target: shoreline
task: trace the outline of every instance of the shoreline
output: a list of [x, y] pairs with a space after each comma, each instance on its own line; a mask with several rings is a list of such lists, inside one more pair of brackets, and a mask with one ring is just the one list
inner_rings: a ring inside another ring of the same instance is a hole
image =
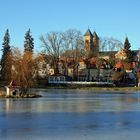
[[76, 89], [74, 90], [78, 89], [81, 90], [79, 89], [84, 90], [95, 90], [100, 91], [98, 90], [104, 91], [102, 90], [113, 91], [140, 91], [140, 87], [88, 87], [74, 86], [66, 86], [58, 85], [54, 85], [52, 86], [40, 86], [32, 88], [33, 89], [45, 89], [43, 90], [47, 89], [45, 90], [50, 89]]
[[32, 93], [20, 94], [22, 95], [18, 94], [12, 95], [8, 95], [7, 96], [6, 91], [0, 89], [0, 98], [39, 98], [43, 96], [41, 95], [36, 93]]
[[48, 89], [53, 90], [61, 89], [70, 90], [86, 90], [97, 91], [95, 92], [99, 93], [103, 91], [107, 91], [104, 93], [105, 95], [108, 90], [110, 92], [108, 93], [115, 92], [125, 92], [125, 91], [129, 93], [130, 92], [136, 92], [140, 91], [140, 87], [81, 87], [77, 86], [73, 87], [69, 86], [70, 87], [57, 85], [53, 86], [38, 86], [30, 89], [31, 93], [28, 93], [24, 95], [19, 96], [19, 95], [8, 96], [6, 95], [6, 91], [4, 89], [0, 88], [0, 98], [20, 98], [18, 99], [23, 98], [39, 98], [43, 96], [37, 93], [35, 93], [36, 91], [41, 90], [50, 90]]

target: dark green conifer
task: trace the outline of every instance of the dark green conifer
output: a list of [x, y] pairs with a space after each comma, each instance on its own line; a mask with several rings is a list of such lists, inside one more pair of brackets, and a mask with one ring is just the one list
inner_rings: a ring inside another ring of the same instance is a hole
[[32, 36], [31, 37], [31, 33], [30, 29], [26, 32], [25, 36], [24, 47], [24, 52], [29, 52], [33, 53], [34, 45], [34, 41], [33, 43], [34, 40]]
[[129, 41], [127, 36], [125, 39], [124, 45], [124, 49], [129, 50], [130, 50], [131, 46], [130, 42]]
[[127, 62], [131, 62], [133, 58], [133, 56], [132, 52], [130, 48], [131, 48], [131, 45], [128, 39], [128, 37], [126, 37], [125, 40], [124, 45], [124, 49], [127, 55], [127, 60], [126, 58]]
[[8, 81], [10, 79], [11, 67], [11, 49], [9, 43], [10, 45], [10, 39], [9, 30], [7, 29], [3, 39], [2, 47], [3, 49], [2, 50], [3, 52], [1, 60], [1, 75], [2, 79]]

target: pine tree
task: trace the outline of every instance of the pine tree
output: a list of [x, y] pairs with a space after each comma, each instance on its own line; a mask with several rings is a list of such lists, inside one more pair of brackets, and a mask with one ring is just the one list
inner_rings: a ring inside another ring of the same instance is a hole
[[130, 45], [129, 41], [127, 36], [125, 39], [124, 45], [124, 49], [129, 50], [131, 47], [131, 43]]
[[126, 53], [127, 57], [126, 61], [129, 62], [131, 62], [133, 57], [133, 56], [132, 52], [130, 48], [131, 48], [131, 45], [128, 39], [128, 37], [126, 37], [125, 40], [124, 45], [124, 49]]
[[24, 46], [24, 50], [25, 54], [27, 52], [33, 53], [34, 45], [34, 41], [33, 43], [34, 40], [32, 36], [31, 37], [31, 33], [30, 29], [26, 32], [25, 37]]
[[11, 77], [11, 61], [12, 63], [11, 54], [11, 49], [9, 43], [10, 45], [10, 39], [9, 30], [7, 29], [3, 39], [2, 47], [3, 49], [2, 50], [3, 52], [1, 62], [1, 75], [2, 79], [8, 82], [9, 82], [9, 81]]

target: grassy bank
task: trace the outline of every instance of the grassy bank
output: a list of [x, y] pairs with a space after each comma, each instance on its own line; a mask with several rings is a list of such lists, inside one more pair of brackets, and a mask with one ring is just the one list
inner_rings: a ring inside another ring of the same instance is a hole
[[80, 89], [94, 90], [102, 90], [115, 91], [140, 91], [140, 87], [89, 87], [91, 88], [87, 87], [82, 88]]
[[[101, 91], [140, 91], [140, 87], [113, 87], [101, 86], [99, 87], [95, 86], [97, 87], [93, 86], [95, 87], [91, 86], [86, 86], [72, 85], [67, 86], [65, 85], [39, 85], [32, 88], [35, 89], [77, 89], [86, 90]], [[4, 93], [5, 96], [6, 89], [3, 87], [4, 88], [0, 88], [0, 96], [3, 95], [4, 94], [1, 94], [2, 93]]]
[[46, 86], [38, 86], [34, 88], [43, 89], [75, 89], [90, 90], [100, 90], [115, 91], [140, 91], [140, 87], [104, 87], [106, 86], [102, 87], [91, 87], [93, 86], [89, 87], [83, 86], [85, 87], [81, 86], [76, 86], [78, 85], [72, 86], [67, 86], [57, 85], [53, 86], [55, 85], [49, 85], [51, 86], [48, 85]]

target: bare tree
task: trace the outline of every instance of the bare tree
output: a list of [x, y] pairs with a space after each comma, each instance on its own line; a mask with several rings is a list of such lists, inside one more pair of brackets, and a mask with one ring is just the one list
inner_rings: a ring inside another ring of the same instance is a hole
[[100, 51], [117, 51], [121, 49], [122, 47], [123, 49], [123, 43], [117, 39], [110, 37], [112, 38], [106, 38], [108, 37], [104, 38], [100, 38], [100, 44], [99, 42], [100, 46], [99, 44], [100, 48]]
[[64, 45], [65, 49], [63, 50], [67, 49], [65, 50], [70, 50], [72, 54], [71, 58], [72, 57], [74, 59], [79, 58], [77, 57], [81, 57], [82, 53], [81, 54], [81, 50], [83, 47], [83, 38], [81, 32], [75, 29], [71, 29], [67, 30], [67, 31], [63, 33]]
[[51, 60], [50, 60], [54, 67], [55, 73], [59, 73], [59, 62], [60, 54], [62, 50], [63, 38], [62, 33], [58, 32], [51, 32], [46, 35], [42, 35], [40, 38], [41, 42], [42, 42], [42, 46], [44, 47], [44, 52], [45, 50], [46, 54], [50, 56]]
[[23, 94], [27, 93], [28, 89], [35, 85], [36, 84], [35, 75], [35, 71], [36, 69], [35, 60], [37, 60], [32, 57], [32, 53], [29, 52], [23, 55], [17, 48], [12, 50], [12, 61], [13, 59], [12, 68], [12, 74], [11, 78], [14, 82], [15, 80], [16, 85], [21, 87], [22, 90], [21, 90]]
[[[74, 71], [73, 76], [74, 74], [75, 78], [78, 70], [78, 59], [82, 57], [82, 51], [81, 51], [83, 47], [83, 38], [81, 32], [77, 30], [73, 29], [71, 29], [67, 30], [67, 31], [63, 33], [63, 46], [64, 50], [63, 48], [64, 51], [62, 57], [63, 57], [67, 58], [65, 60], [69, 59], [70, 60], [71, 58], [72, 62], [73, 68], [73, 73]], [[67, 62], [66, 60], [66, 64], [67, 66]]]

